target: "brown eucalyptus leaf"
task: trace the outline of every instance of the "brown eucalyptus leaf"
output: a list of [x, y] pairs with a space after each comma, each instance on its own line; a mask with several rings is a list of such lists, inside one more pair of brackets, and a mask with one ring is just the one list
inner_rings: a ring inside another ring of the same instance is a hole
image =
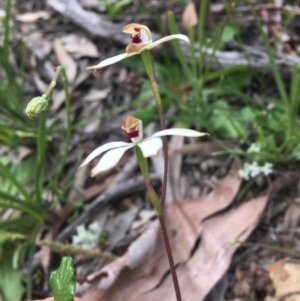
[[276, 294], [275, 298], [268, 296], [264, 301], [282, 300], [289, 301], [300, 301], [300, 262], [293, 262], [289, 259], [283, 259], [278, 261], [277, 261], [270, 266], [269, 271], [270, 278], [272, 279]]
[[71, 83], [74, 81], [77, 74], [77, 65], [75, 61], [73, 60], [72, 56], [68, 54], [68, 53], [65, 49], [60, 38], [56, 38], [54, 41], [54, 45], [53, 45], [59, 64], [65, 67], [68, 79], [68, 82]]

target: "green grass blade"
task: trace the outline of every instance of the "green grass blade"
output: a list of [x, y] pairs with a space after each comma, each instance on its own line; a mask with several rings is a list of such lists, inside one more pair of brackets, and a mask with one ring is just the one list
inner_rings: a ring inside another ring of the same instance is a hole
[[289, 106], [288, 96], [286, 91], [282, 77], [281, 77], [279, 69], [275, 61], [275, 57], [267, 36], [262, 27], [262, 25], [257, 15], [257, 14], [251, 6], [250, 7], [255, 20], [255, 22], [263, 39], [270, 62], [271, 67], [277, 87], [279, 93], [281, 98], [287, 107]]
[[20, 210], [21, 211], [29, 214], [37, 220], [42, 221], [43, 219], [43, 215], [39, 212], [41, 212], [41, 208], [38, 207], [19, 198], [7, 193], [0, 190], [0, 201], [0, 207], [4, 208]]
[[[175, 49], [176, 54], [184, 71], [186, 75], [190, 77], [191, 76], [188, 65], [185, 58], [183, 51], [180, 44], [178, 40], [173, 40], [173, 42]], [[171, 34], [177, 34], [178, 32], [178, 30], [173, 12], [169, 11], [167, 14], [167, 19]]]
[[23, 186], [17, 179], [10, 171], [5, 165], [0, 162], [0, 174], [1, 174], [7, 179], [16, 187], [20, 194], [22, 194], [25, 199], [29, 204], [30, 202], [31, 204], [32, 200], [30, 196], [27, 191], [23, 188]]

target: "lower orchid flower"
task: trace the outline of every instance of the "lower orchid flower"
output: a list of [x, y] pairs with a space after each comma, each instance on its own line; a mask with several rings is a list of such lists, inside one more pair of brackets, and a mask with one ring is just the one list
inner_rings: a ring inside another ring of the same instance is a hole
[[127, 150], [136, 146], [139, 147], [142, 153], [145, 158], [156, 156], [163, 145], [160, 137], [164, 136], [173, 135], [183, 136], [190, 137], [199, 137], [204, 136], [209, 134], [188, 129], [178, 128], [168, 129], [156, 132], [150, 137], [144, 140], [143, 139], [142, 125], [142, 121], [132, 116], [128, 116], [124, 122], [122, 128], [126, 133], [127, 137], [131, 140], [131, 143], [119, 141], [115, 142], [110, 142], [99, 147], [94, 150], [84, 161], [79, 168], [87, 164], [102, 153], [106, 152], [101, 158], [96, 166], [92, 169], [91, 174], [92, 177], [113, 167], [118, 163], [124, 154]]
[[149, 50], [160, 44], [173, 39], [180, 39], [190, 44], [190, 41], [188, 37], [182, 34], [176, 34], [167, 36], [160, 39], [152, 43], [151, 33], [150, 29], [146, 26], [139, 24], [135, 23], [131, 23], [124, 27], [123, 32], [131, 34], [131, 40], [133, 40], [129, 44], [126, 49], [126, 53], [122, 54], [106, 59], [102, 61], [97, 65], [86, 68], [89, 70], [97, 70], [120, 61], [128, 57], [141, 53], [142, 51]]

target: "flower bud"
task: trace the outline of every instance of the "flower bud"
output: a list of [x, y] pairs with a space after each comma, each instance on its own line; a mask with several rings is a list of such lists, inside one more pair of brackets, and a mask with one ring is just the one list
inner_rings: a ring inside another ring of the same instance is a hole
[[28, 103], [25, 111], [28, 117], [32, 120], [40, 118], [43, 114], [48, 108], [49, 104], [49, 98], [44, 94], [41, 96], [39, 96], [34, 98]]

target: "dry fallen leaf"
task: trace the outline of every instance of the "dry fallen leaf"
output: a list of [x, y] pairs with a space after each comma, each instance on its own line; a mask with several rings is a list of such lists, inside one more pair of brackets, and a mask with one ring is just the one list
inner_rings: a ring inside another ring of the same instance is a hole
[[38, 11], [36, 12], [30, 12], [22, 14], [19, 14], [16, 16], [16, 20], [21, 22], [28, 23], [35, 22], [39, 19], [43, 19], [46, 20], [50, 19], [50, 13], [46, 11]]
[[68, 53], [65, 49], [60, 38], [56, 38], [54, 41], [54, 45], [53, 45], [59, 64], [65, 67], [68, 79], [68, 82], [71, 83], [74, 81], [77, 74], [77, 65], [76, 63], [73, 59]]
[[72, 54], [74, 58], [86, 57], [90, 57], [95, 58], [99, 57], [99, 53], [96, 46], [89, 40], [84, 36], [80, 36], [75, 34], [70, 34], [62, 37], [62, 42], [64, 47], [66, 51]]
[[80, 284], [77, 284], [77, 294], [81, 294], [88, 290], [92, 285], [96, 283], [96, 292], [101, 292], [101, 290], [106, 290], [114, 284], [122, 270], [126, 267], [133, 269], [137, 267], [146, 261], [152, 255], [156, 245], [157, 236], [158, 232], [158, 222], [156, 221], [149, 225], [148, 229], [132, 243], [125, 254], [121, 257], [107, 265], [99, 271], [97, 271], [87, 277], [86, 281]]
[[22, 161], [31, 154], [32, 154], [33, 150], [25, 146], [18, 146], [18, 147], [14, 149], [9, 151], [8, 156], [11, 161], [15, 164], [17, 164], [21, 162]]
[[51, 42], [48, 39], [44, 38], [43, 33], [41, 32], [32, 32], [34, 33], [30, 34], [28, 41], [28, 46], [33, 54], [39, 59], [41, 60], [45, 58], [51, 52], [52, 48]]
[[111, 91], [111, 87], [110, 86], [102, 90], [97, 90], [92, 88], [84, 97], [84, 100], [92, 102], [94, 101], [98, 101], [106, 98]]
[[232, 238], [237, 238], [241, 241], [245, 241], [250, 234], [255, 228], [267, 203], [268, 197], [264, 196], [249, 201], [236, 208], [230, 210], [221, 215], [211, 218], [204, 222], [203, 227], [203, 232], [199, 249], [195, 253], [186, 265], [181, 266], [178, 271], [179, 275], [179, 280], [182, 286], [185, 300], [203, 300], [213, 287], [222, 277], [230, 265], [231, 259], [234, 253], [239, 246], [238, 244], [233, 245], [229, 243]]
[[[171, 149], [170, 147], [170, 151], [169, 154], [172, 155], [174, 154], [195, 155], [205, 158], [210, 157], [215, 152], [221, 151], [225, 149], [216, 141], [201, 141], [203, 142], [196, 143], [186, 144], [181, 147], [175, 147]], [[227, 147], [234, 148], [236, 143], [235, 141], [229, 140], [227, 141], [222, 141], [222, 145], [224, 145]]]
[[[265, 301], [279, 300], [278, 297], [283, 296], [280, 300], [289, 301], [300, 301], [300, 262], [293, 262], [288, 259], [284, 259], [276, 262], [271, 265], [269, 269], [269, 275], [273, 282], [274, 287], [276, 292], [276, 297], [266, 297]], [[286, 294], [286, 297], [283, 298]]]

